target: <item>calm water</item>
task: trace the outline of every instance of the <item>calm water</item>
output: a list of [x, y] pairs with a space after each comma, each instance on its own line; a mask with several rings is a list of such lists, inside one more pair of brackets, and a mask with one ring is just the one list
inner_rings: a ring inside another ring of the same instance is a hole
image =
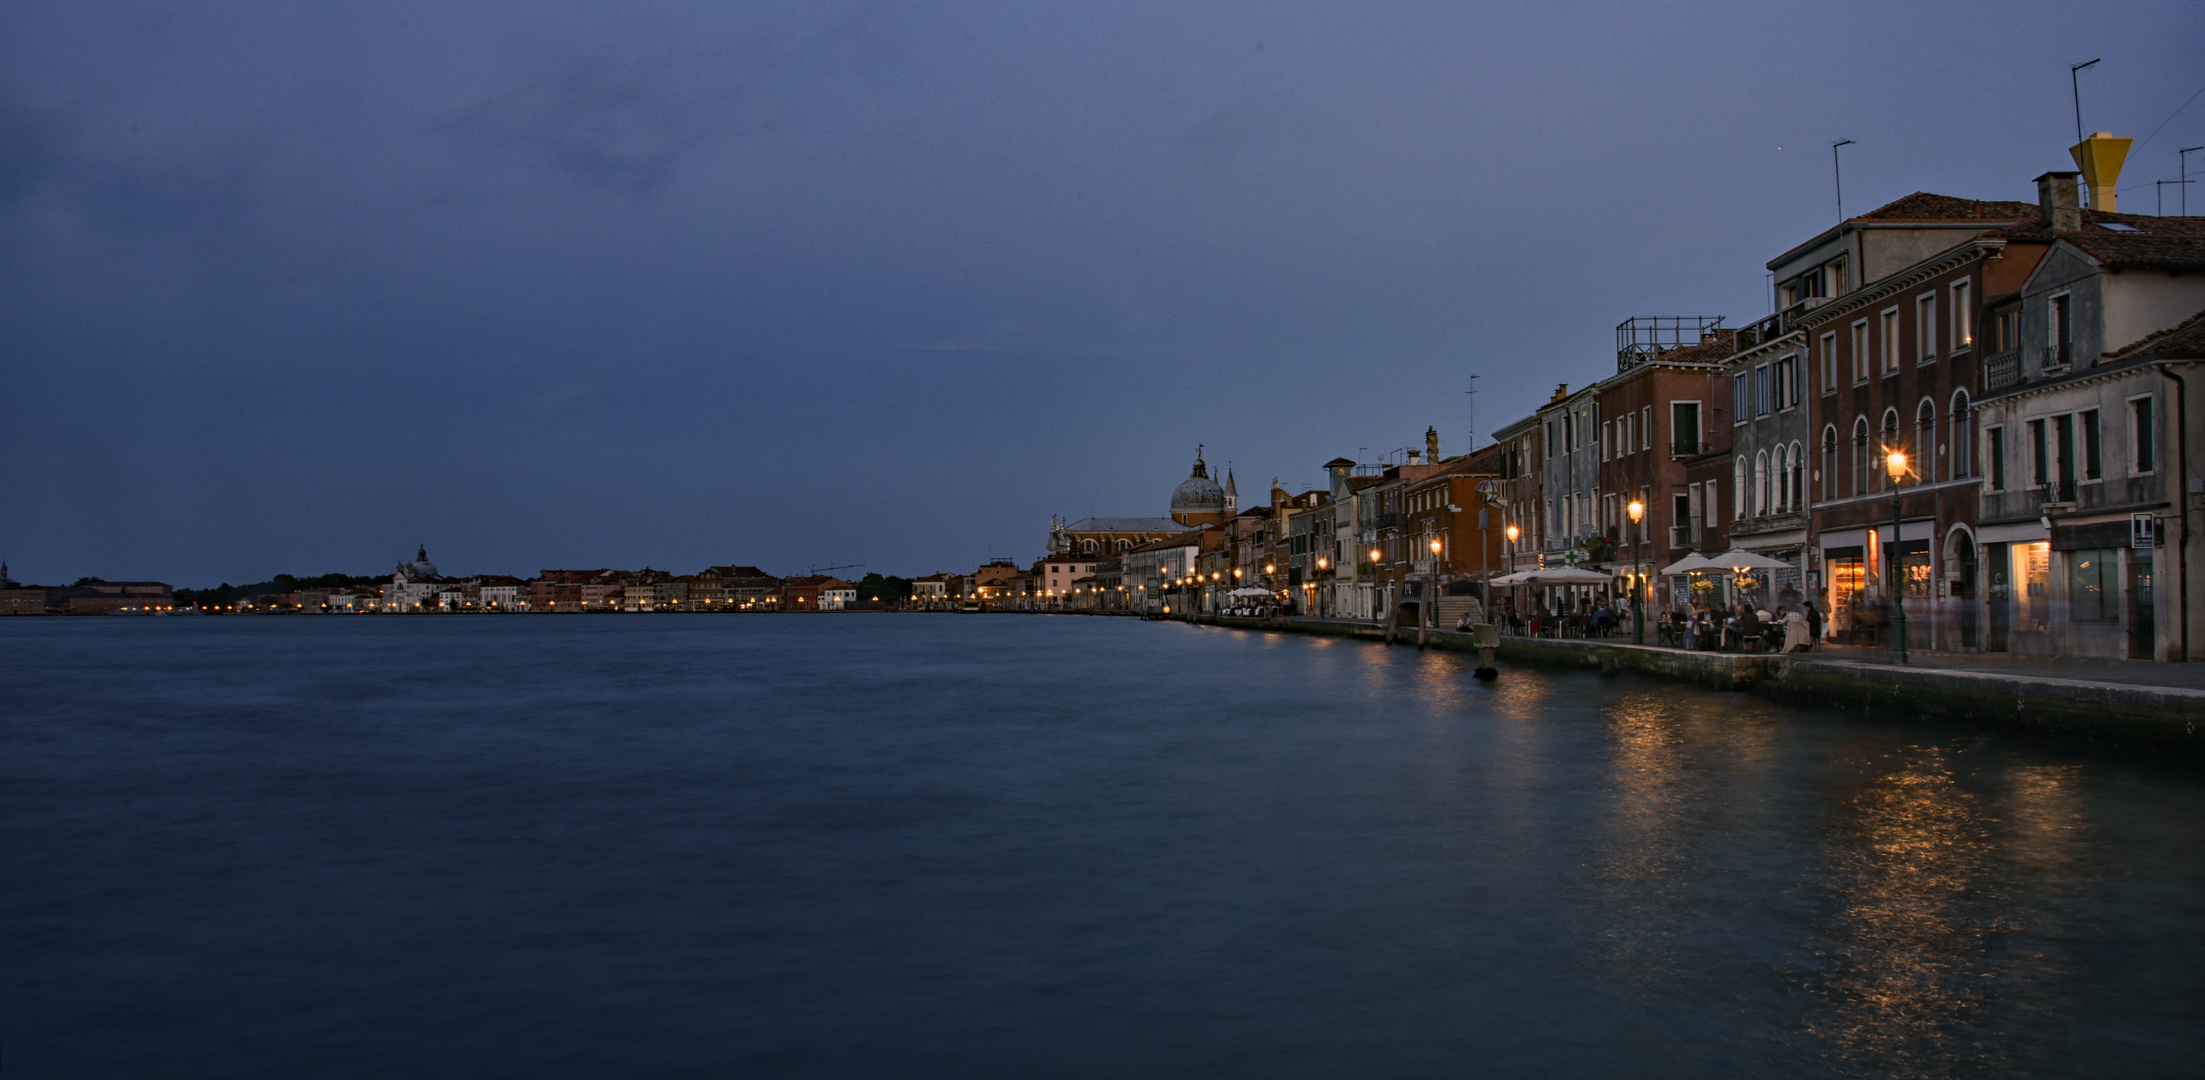
[[1851, 1076], [2197, 1075], [2205, 1047], [2205, 772], [2190, 764], [1989, 729], [1794, 711], [1664, 683], [1508, 670], [1497, 686], [1474, 682], [1460, 658], [1342, 642], [1097, 619], [938, 616], [0, 620], [0, 1077], [55, 1076]]

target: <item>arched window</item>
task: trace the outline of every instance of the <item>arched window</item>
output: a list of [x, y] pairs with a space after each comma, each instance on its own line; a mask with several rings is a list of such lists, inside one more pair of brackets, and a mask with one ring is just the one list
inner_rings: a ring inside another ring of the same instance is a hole
[[1835, 500], [1838, 492], [1838, 450], [1839, 440], [1834, 425], [1826, 426], [1822, 441], [1822, 481], [1821, 490], [1824, 500]]
[[1972, 449], [1973, 441], [1972, 420], [1969, 396], [1964, 389], [1955, 392], [1951, 405], [1950, 423], [1951, 427], [1948, 454], [1950, 458], [1950, 477], [1957, 478], [1972, 476]]
[[1734, 499], [1734, 519], [1742, 519], [1749, 515], [1750, 488], [1747, 483], [1747, 461], [1741, 454], [1734, 460], [1734, 470], [1733, 491], [1737, 493]]
[[1757, 452], [1753, 468], [1753, 515], [1759, 516], [1769, 512], [1769, 498], [1768, 475], [1769, 464], [1767, 452]]
[[1864, 495], [1871, 489], [1868, 470], [1870, 429], [1865, 415], [1856, 419], [1853, 442], [1852, 483], [1853, 495]]
[[1802, 444], [1796, 441], [1790, 445], [1789, 456], [1790, 469], [1789, 508], [1793, 513], [1803, 511], [1806, 507], [1806, 478], [1807, 466]]
[[1914, 459], [1917, 483], [1933, 482], [1938, 475], [1936, 456], [1936, 420], [1934, 402], [1926, 397], [1920, 403], [1917, 410]]
[[1875, 460], [1871, 467], [1871, 476], [1878, 478], [1876, 490], [1883, 490], [1883, 485], [1889, 482], [1888, 474], [1883, 465], [1884, 458], [1890, 449], [1901, 446], [1901, 431], [1899, 414], [1893, 406], [1887, 409], [1884, 415], [1880, 436], [1880, 441]]
[[1081, 542], [1081, 547], [1084, 554], [1094, 554], [1097, 550], [1097, 542], [1093, 539], [1086, 539]]
[[1116, 541], [1116, 549], [1118, 553], [1124, 553], [1130, 550], [1133, 545], [1131, 541], [1126, 539], [1120, 539]]

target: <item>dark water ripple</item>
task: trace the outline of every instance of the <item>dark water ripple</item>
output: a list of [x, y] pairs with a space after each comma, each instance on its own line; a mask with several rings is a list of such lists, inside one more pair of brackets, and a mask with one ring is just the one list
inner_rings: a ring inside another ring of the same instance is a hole
[[0, 641], [0, 1077], [69, 1076], [1976, 1076], [2196, 1076], [2205, 1048], [2205, 788], [2195, 767], [1987, 729], [1802, 712], [1661, 683], [1518, 671], [1479, 685], [1457, 658], [1340, 642], [1067, 617], [649, 617], [5, 620]]

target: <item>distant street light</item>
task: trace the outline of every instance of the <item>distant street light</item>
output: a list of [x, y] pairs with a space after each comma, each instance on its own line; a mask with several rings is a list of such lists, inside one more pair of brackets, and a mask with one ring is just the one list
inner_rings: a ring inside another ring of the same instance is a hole
[[1907, 650], [1903, 571], [1900, 556], [1901, 503], [1900, 498], [1900, 483], [1908, 471], [1908, 459], [1903, 449], [1890, 448], [1886, 458], [1887, 474], [1892, 482], [1892, 494], [1894, 529], [1889, 558], [1893, 618], [1892, 625], [1893, 633], [1890, 651], [1892, 662], [1901, 665], [1908, 663]]

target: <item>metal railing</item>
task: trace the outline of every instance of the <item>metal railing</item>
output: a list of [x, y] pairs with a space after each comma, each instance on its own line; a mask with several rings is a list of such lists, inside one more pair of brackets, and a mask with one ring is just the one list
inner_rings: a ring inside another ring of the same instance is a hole
[[1673, 457], [1693, 456], [1705, 452], [1709, 449], [1709, 445], [1697, 439], [1676, 439], [1671, 442], [1671, 453]]

